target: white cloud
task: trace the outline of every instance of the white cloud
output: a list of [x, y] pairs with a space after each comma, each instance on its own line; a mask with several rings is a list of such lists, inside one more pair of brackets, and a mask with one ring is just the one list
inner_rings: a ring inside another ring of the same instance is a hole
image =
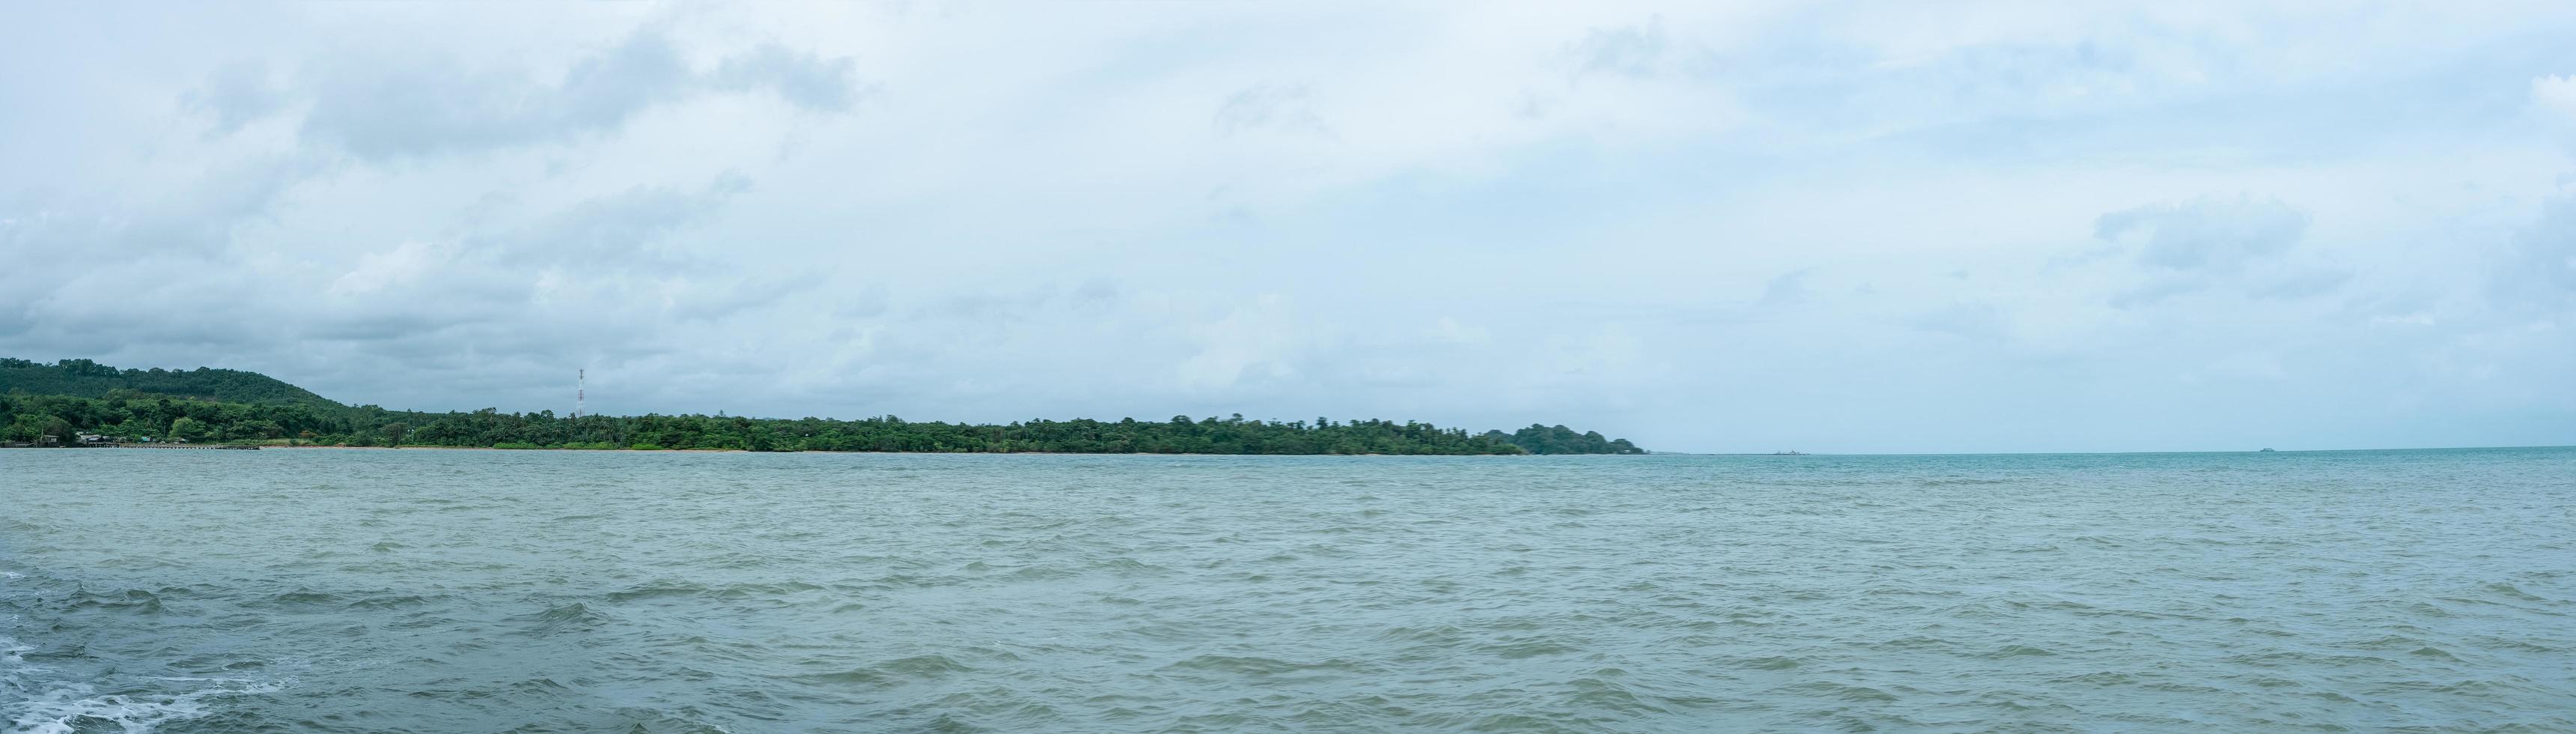
[[2533, 103], [2561, 123], [2576, 123], [2576, 76], [2560, 76], [2552, 75], [2532, 78], [2530, 94]]

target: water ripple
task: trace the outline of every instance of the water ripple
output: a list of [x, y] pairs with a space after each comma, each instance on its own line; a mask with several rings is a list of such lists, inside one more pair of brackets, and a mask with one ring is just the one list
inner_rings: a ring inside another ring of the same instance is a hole
[[1510, 730], [1515, 731], [2576, 731], [2576, 535], [2576, 449], [2462, 451], [2004, 457], [1188, 457], [656, 454], [428, 451], [0, 451], [0, 727], [19, 732], [661, 732]]

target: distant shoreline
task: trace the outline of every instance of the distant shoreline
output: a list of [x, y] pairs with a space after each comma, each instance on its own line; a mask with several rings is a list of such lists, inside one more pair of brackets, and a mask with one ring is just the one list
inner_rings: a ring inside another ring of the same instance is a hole
[[[934, 456], [949, 455], [1140, 456], [1288, 456], [1311, 457], [1499, 457], [1503, 458], [1549, 456], [1540, 454], [1398, 454], [1376, 453], [1325, 454], [1186, 453], [1164, 452], [1066, 452], [1032, 451], [990, 452], [796, 450], [792, 451], [757, 451], [727, 448], [644, 449], [559, 448], [552, 447], [520, 448], [415, 445], [411, 446], [369, 446], [254, 444], [114, 444], [73, 447], [4, 446], [0, 449], [21, 448], [54, 450], [68, 448], [104, 449], [125, 448], [177, 450], [242, 450], [415, 451], [514, 452], [575, 452], [631, 454], [706, 453], [783, 454], [889, 454]], [[1556, 456], [1616, 456], [1612, 454], [1565, 454]]]
[[0, 443], [148, 442], [164, 438], [196, 444], [241, 443], [283, 447], [287, 440], [337, 447], [441, 447], [522, 450], [710, 450], [899, 453], [1012, 453], [1222, 455], [1546, 455], [1650, 453], [1631, 442], [1557, 424], [1478, 432], [1417, 421], [1368, 418], [1262, 419], [1241, 415], [1173, 416], [1167, 420], [1037, 418], [999, 423], [908, 421], [889, 414], [855, 419], [746, 417], [721, 414], [557, 415], [549, 410], [504, 413], [495, 408], [437, 413], [337, 403], [297, 386], [254, 372], [201, 368], [194, 370], [122, 369], [85, 359], [60, 359], [51, 365], [0, 356]]

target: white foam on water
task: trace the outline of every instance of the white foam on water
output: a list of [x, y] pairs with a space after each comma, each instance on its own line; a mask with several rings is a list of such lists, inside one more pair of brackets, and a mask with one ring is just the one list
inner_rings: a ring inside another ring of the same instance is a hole
[[26, 663], [22, 657], [23, 653], [34, 650], [32, 646], [24, 645], [7, 636], [0, 636], [0, 694], [21, 689], [25, 680], [43, 669]]
[[261, 693], [277, 690], [283, 686], [277, 683], [229, 679], [180, 679], [216, 682], [216, 687], [174, 695], [94, 695], [93, 687], [82, 684], [63, 684], [29, 701], [1, 706], [0, 711], [13, 715], [8, 734], [70, 734], [85, 722], [102, 722], [114, 725], [127, 734], [143, 734], [164, 723], [201, 717], [211, 712], [205, 700], [215, 697]]
[[143, 734], [164, 723], [201, 717], [211, 712], [205, 704], [208, 698], [269, 692], [283, 687], [282, 683], [240, 679], [202, 678], [152, 678], [161, 681], [212, 684], [204, 689], [175, 694], [97, 695], [92, 685], [63, 681], [42, 681], [39, 676], [50, 669], [24, 662], [23, 654], [35, 648], [0, 635], [0, 694], [24, 700], [0, 701], [0, 721], [6, 722], [5, 734], [70, 734], [86, 723], [109, 723], [127, 734]]

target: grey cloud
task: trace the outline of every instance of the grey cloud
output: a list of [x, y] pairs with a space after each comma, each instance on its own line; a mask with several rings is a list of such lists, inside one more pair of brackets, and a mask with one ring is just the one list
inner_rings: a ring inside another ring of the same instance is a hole
[[950, 296], [912, 312], [915, 316], [977, 320], [991, 322], [1045, 319], [1088, 310], [1093, 311], [1119, 303], [1124, 296], [1115, 282], [1104, 278], [1091, 278], [1069, 289], [1056, 284], [1047, 284], [1021, 291], [963, 293]]
[[594, 267], [607, 266], [629, 271], [679, 272], [711, 266], [699, 258], [661, 245], [670, 234], [715, 215], [731, 199], [750, 190], [751, 181], [739, 175], [726, 175], [697, 190], [660, 186], [637, 186], [620, 193], [584, 201], [547, 216], [527, 228], [513, 232], [475, 237], [471, 243], [477, 248], [500, 253], [503, 259], [520, 264], [586, 264]]
[[1990, 339], [2004, 336], [2009, 328], [2005, 315], [1992, 304], [1963, 302], [1915, 315], [1910, 321], [1911, 325], [1921, 329], [1972, 339]]
[[2119, 242], [2135, 237], [2141, 239], [2135, 259], [2141, 264], [2173, 270], [2233, 271], [2249, 260], [2282, 254], [2303, 235], [2310, 219], [2305, 213], [2274, 200], [2204, 198], [2180, 205], [2154, 205], [2105, 214], [2096, 220], [2095, 233], [2098, 239]]
[[1643, 25], [1591, 29], [1582, 40], [1570, 45], [1566, 51], [1574, 66], [1576, 75], [1593, 74], [1610, 74], [1640, 78], [1655, 76], [1662, 66], [1669, 43], [1662, 18], [1656, 16]]
[[771, 45], [723, 60], [711, 74], [695, 71], [666, 37], [642, 30], [619, 45], [575, 63], [560, 80], [548, 83], [511, 72], [467, 72], [451, 59], [344, 64], [321, 72], [312, 108], [304, 120], [303, 133], [308, 138], [332, 143], [362, 158], [383, 160], [561, 141], [617, 129], [647, 109], [711, 90], [736, 91], [769, 90], [793, 105], [823, 111], [845, 111], [857, 94], [854, 65], [849, 59], [824, 60]]
[[[209, 291], [223, 283], [206, 283], [206, 274], [223, 270], [238, 227], [264, 216], [279, 194], [317, 171], [317, 162], [301, 156], [256, 158], [209, 171], [191, 186], [181, 186], [139, 211], [84, 198], [22, 192], [0, 210], [0, 296], [0, 312], [25, 321], [15, 325], [0, 320], [0, 331], [57, 333], [87, 341], [100, 334], [121, 334], [137, 339], [167, 333], [170, 339], [184, 341], [200, 336], [229, 343], [243, 326], [228, 319], [203, 320], [208, 305], [237, 303], [263, 295], [245, 290]], [[125, 288], [130, 283], [153, 283], [156, 287], [138, 290]], [[111, 271], [97, 267], [102, 260], [117, 264]], [[127, 318], [135, 314], [152, 314], [146, 321]]]
[[675, 298], [669, 310], [672, 318], [697, 321], [717, 321], [739, 314], [770, 307], [795, 294], [813, 290], [825, 285], [825, 278], [816, 272], [773, 277], [723, 278]]
[[439, 319], [419, 311], [404, 310], [391, 312], [333, 315], [302, 329], [303, 335], [310, 338], [334, 341], [389, 341], [437, 331], [454, 322], [447, 319]]
[[468, 74], [450, 62], [396, 62], [373, 66], [352, 63], [324, 72], [313, 107], [303, 122], [306, 138], [334, 143], [362, 158], [385, 159], [564, 139], [622, 125], [628, 117], [660, 98], [680, 94], [688, 74], [676, 51], [657, 35], [638, 34], [616, 49], [578, 64], [559, 84], [545, 85], [510, 73]]
[[1104, 277], [1094, 277], [1083, 282], [1071, 291], [1070, 296], [1075, 302], [1100, 303], [1113, 302], [1121, 298], [1123, 293], [1117, 282]]
[[860, 288], [840, 290], [833, 300], [832, 314], [843, 319], [866, 319], [881, 316], [889, 312], [892, 307], [889, 295], [883, 286], [872, 284]]
[[2561, 194], [2548, 201], [2540, 218], [2518, 234], [2503, 256], [2501, 266], [2491, 277], [2490, 294], [2503, 307], [2514, 310], [2540, 309], [2549, 310], [2576, 307], [2576, 194]]
[[462, 261], [448, 264], [416, 285], [331, 300], [326, 313], [304, 317], [286, 343], [345, 347], [367, 356], [401, 361], [406, 370], [450, 371], [491, 369], [496, 363], [574, 365], [609, 358], [636, 358], [665, 353], [670, 347], [665, 299], [659, 289], [603, 286], [596, 296], [541, 303], [527, 278], [488, 262]]
[[230, 243], [235, 227], [264, 213], [283, 191], [306, 180], [323, 167], [320, 162], [304, 156], [257, 157], [206, 171], [190, 185], [179, 188], [139, 211], [127, 211], [108, 203], [52, 197], [24, 203], [21, 211], [0, 211], [0, 219], [11, 223], [0, 227], [0, 254], [13, 255], [19, 247], [75, 248], [94, 251], [168, 253], [178, 252], [211, 253]]
[[672, 349], [669, 331], [680, 322], [711, 326], [811, 289], [822, 280], [815, 274], [744, 275], [730, 264], [694, 255], [667, 242], [671, 234], [706, 218], [751, 186], [747, 178], [727, 175], [701, 188], [639, 187], [581, 202], [518, 227], [434, 243], [410, 242], [369, 255], [336, 281], [324, 306], [293, 320], [297, 340], [348, 345], [434, 370], [464, 354], [480, 360], [508, 358], [530, 365], [584, 364], [598, 360], [646, 358]]
[[1759, 305], [1776, 308], [1793, 306], [1804, 302], [1809, 296], [1809, 290], [1805, 285], [1805, 279], [1812, 274], [1814, 268], [1802, 268], [1776, 276], [1767, 282], [1763, 294], [1758, 301]]
[[2130, 309], [2156, 305], [2174, 297], [2216, 289], [2257, 299], [2298, 299], [2333, 291], [2352, 278], [2350, 269], [2302, 262], [2286, 255], [2305, 234], [2309, 215], [2280, 202], [2241, 196], [2233, 199], [2206, 197], [2179, 204], [2153, 205], [2103, 214], [2095, 220], [2095, 235], [2105, 246], [2068, 263], [2126, 254], [2147, 278], [2146, 282], [2114, 294], [2107, 303], [2115, 308]]
[[765, 44], [752, 52], [726, 59], [712, 78], [719, 87], [736, 91], [769, 89], [791, 103], [811, 110], [836, 112], [849, 109], [868, 90], [858, 81], [853, 58], [824, 59], [811, 54], [799, 53], [776, 44]]
[[1282, 84], [1263, 82], [1235, 92], [1224, 101], [1214, 116], [1214, 124], [1219, 131], [1230, 134], [1259, 130], [1269, 130], [1327, 136], [1332, 134], [1312, 105], [1310, 88], [1304, 84]]
[[283, 109], [289, 100], [288, 96], [273, 84], [265, 64], [257, 60], [245, 59], [225, 63], [210, 74], [203, 88], [186, 96], [183, 100], [189, 108], [213, 115], [211, 134], [229, 134], [252, 122], [269, 116]]
[[2562, 144], [2572, 151], [2576, 151], [2576, 75], [2561, 76], [2553, 74], [2531, 78], [2529, 89], [2529, 103], [2543, 125], [2556, 133]]
[[2288, 299], [2304, 298], [2332, 292], [2353, 278], [2354, 274], [2351, 270], [2331, 267], [2312, 266], [2282, 270], [2259, 280], [2250, 287], [2246, 294], [2257, 298]]
[[2440, 308], [2443, 300], [2438, 292], [2420, 289], [2357, 293], [2341, 302], [2335, 312], [2336, 318], [2361, 323], [2402, 321], [2417, 315], [2430, 313]]
[[2184, 277], [2165, 276], [2154, 280], [2144, 285], [2125, 290], [2113, 295], [2107, 303], [2116, 309], [2131, 309], [2154, 305], [2173, 297], [2202, 290], [2208, 284]]
[[422, 255], [406, 277], [327, 291], [326, 308], [297, 320], [295, 327], [302, 338], [343, 342], [403, 342], [439, 335], [468, 326], [505, 324], [523, 320], [528, 314], [545, 312], [532, 307], [535, 290], [532, 277], [469, 252], [441, 251]]
[[109, 352], [128, 342], [196, 348], [234, 347], [261, 342], [276, 331], [274, 325], [259, 319], [241, 318], [242, 307], [258, 308], [267, 303], [261, 285], [244, 279], [208, 277], [208, 273], [221, 272], [221, 264], [189, 253], [139, 254], [121, 260], [119, 272], [76, 275], [36, 290], [23, 306], [25, 317], [33, 324], [30, 333], [99, 353]]
[[544, 128], [568, 128], [583, 131], [616, 127], [641, 110], [664, 99], [686, 92], [695, 76], [668, 39], [649, 32], [632, 35], [625, 43], [600, 55], [577, 62], [558, 85], [536, 101], [521, 97], [488, 106], [498, 121], [527, 124], [541, 133]]

